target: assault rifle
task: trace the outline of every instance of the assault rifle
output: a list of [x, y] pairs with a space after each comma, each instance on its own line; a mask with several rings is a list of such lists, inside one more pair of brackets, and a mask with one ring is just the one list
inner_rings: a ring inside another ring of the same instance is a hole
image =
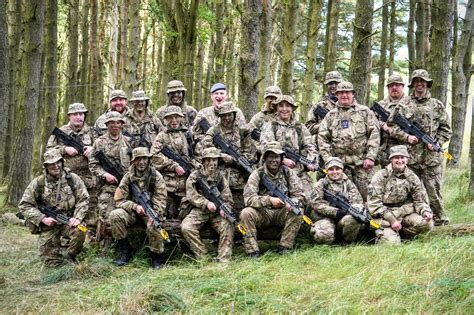
[[210, 128], [211, 127], [210, 124], [206, 118], [202, 118], [198, 123], [199, 128], [200, 127], [204, 134], [207, 133], [207, 132]]
[[291, 209], [295, 214], [299, 216], [303, 216], [303, 220], [309, 225], [313, 223], [309, 217], [304, 214], [300, 208], [297, 203], [296, 203], [283, 192], [278, 185], [277, 185], [265, 174], [263, 174], [261, 180], [262, 184], [267, 188], [271, 196], [276, 197], [282, 200], [284, 203], [289, 205]]
[[319, 172], [320, 170], [324, 173], [328, 172], [324, 169], [320, 169], [318, 165], [319, 163], [315, 160], [310, 160], [304, 157], [299, 154], [294, 150], [287, 146], [285, 148], [284, 146], [285, 156], [288, 158], [292, 160], [297, 163], [301, 164], [306, 168], [311, 164], [315, 166]]
[[227, 154], [231, 156], [242, 168], [250, 174], [253, 170], [252, 168], [252, 164], [233, 147], [233, 146], [223, 139], [220, 133], [218, 133], [213, 136], [213, 142], [220, 148], [222, 152]]
[[142, 192], [136, 183], [132, 182], [130, 185], [131, 193], [133, 200], [141, 206], [142, 206], [147, 216], [152, 219], [153, 223], [155, 227], [159, 232], [163, 239], [168, 243], [171, 241], [167, 232], [163, 227], [162, 223], [157, 213], [153, 209], [151, 203], [150, 198], [147, 192]]
[[63, 143], [67, 146], [68, 146], [72, 147], [78, 151], [78, 153], [83, 154], [85, 145], [75, 138], [67, 134], [59, 128], [55, 127], [52, 132], [52, 136], [53, 135], [57, 138]]
[[197, 189], [203, 196], [216, 205], [217, 210], [223, 212], [225, 217], [231, 224], [235, 225], [240, 233], [246, 237], [247, 231], [243, 225], [239, 222], [230, 208], [225, 205], [216, 186], [210, 186], [205, 179], [201, 176], [197, 176], [196, 186]]
[[[43, 201], [37, 203], [38, 207], [38, 210], [44, 214], [48, 217], [50, 217], [54, 219], [58, 222], [62, 224], [68, 225], [69, 223], [70, 217], [63, 213], [59, 212], [59, 209], [56, 207], [48, 204]], [[85, 233], [89, 229], [84, 225], [80, 224], [76, 226], [79, 230]]]
[[319, 105], [317, 105], [315, 109], [313, 111], [314, 116], [318, 116], [322, 119], [326, 116], [329, 111], [326, 109]]
[[145, 132], [137, 133], [132, 134], [127, 131], [123, 131], [122, 134], [127, 137], [131, 139], [129, 140], [132, 142], [138, 141], [138, 146], [141, 147], [146, 147], [149, 149], [150, 149], [152, 144], [147, 140], [145, 138]]
[[120, 166], [119, 168], [111, 162], [109, 158], [105, 155], [103, 151], [96, 151], [95, 156], [99, 161], [104, 170], [108, 173], [112, 175], [117, 179], [118, 183], [123, 179], [124, 173]]
[[256, 141], [260, 141], [261, 133], [261, 131], [259, 129], [255, 128], [250, 131], [249, 132], [252, 139]]
[[[432, 145], [434, 151], [442, 153], [444, 157], [450, 161], [453, 160], [454, 163], [457, 163], [457, 159], [455, 159], [446, 149], [446, 151], [439, 145], [437, 141], [427, 134], [421, 130], [421, 128], [415, 123], [410, 122], [407, 118], [403, 117], [401, 114], [397, 113], [393, 118], [393, 122], [397, 124], [403, 131], [409, 134], [414, 136], [426, 144]], [[374, 103], [371, 109], [380, 116], [381, 120], [386, 122], [390, 116], [390, 113], [377, 103]]]
[[193, 165], [172, 149], [169, 146], [165, 145], [160, 152], [168, 158], [176, 162], [185, 170], [186, 174], [186, 176], [190, 174], [193, 169]]
[[330, 203], [330, 205], [342, 210], [344, 213], [349, 214], [355, 218], [359, 223], [367, 225], [371, 227], [376, 230], [382, 228], [381, 225], [375, 222], [368, 213], [359, 211], [359, 210], [351, 205], [346, 197], [343, 196], [339, 193], [334, 194], [325, 188], [323, 188], [324, 195], [324, 199]]

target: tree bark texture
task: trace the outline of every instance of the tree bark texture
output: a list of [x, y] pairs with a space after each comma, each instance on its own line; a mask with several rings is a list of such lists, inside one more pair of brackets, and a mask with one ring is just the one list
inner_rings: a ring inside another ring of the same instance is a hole
[[[111, 26], [109, 30], [109, 44], [108, 51], [109, 49], [108, 68], [109, 75], [108, 78], [108, 84], [111, 89], [115, 89], [117, 84], [118, 74], [118, 62], [119, 64], [118, 56], [119, 28], [119, 19], [113, 18], [111, 21]], [[119, 16], [119, 0], [113, 0], [112, 5], [112, 9], [111, 16], [115, 17]]]
[[101, 105], [98, 101], [99, 97], [99, 93], [102, 93], [102, 86], [99, 82], [99, 73], [100, 69], [99, 64], [100, 46], [98, 42], [98, 0], [91, 0], [91, 17], [90, 40], [90, 81], [89, 81], [91, 85], [89, 90], [90, 92], [88, 99], [90, 108], [94, 108], [101, 107]]
[[[0, 111], [3, 115], [0, 115], [0, 146], [4, 149], [8, 127], [8, 117], [7, 113], [9, 112], [9, 95], [8, 90], [10, 71], [10, 65], [8, 37], [7, 14], [7, 0], [0, 0], [0, 72]], [[2, 153], [0, 159], [0, 178], [3, 178], [4, 156]]]
[[393, 74], [394, 70], [395, 58], [395, 52], [396, 30], [396, 21], [397, 23], [396, 16], [396, 1], [392, 0], [390, 4], [390, 24], [389, 45], [389, 63], [388, 61], [389, 76]]
[[89, 26], [90, 22], [89, 17], [90, 5], [90, 1], [84, 1], [82, 9], [81, 18], [81, 37], [82, 35], [81, 44], [80, 63], [79, 76], [79, 80], [80, 84], [78, 96], [75, 101], [85, 103], [86, 107], [89, 106], [87, 97], [89, 88], [89, 52]]
[[78, 36], [79, 14], [79, 1], [68, 1], [69, 4], [68, 9], [68, 28], [67, 32], [68, 52], [68, 63], [67, 74], [66, 74], [68, 78], [66, 91], [66, 95], [64, 107], [65, 108], [76, 100], [77, 95], [78, 91]]
[[259, 85], [259, 89], [258, 100], [263, 100], [265, 90], [268, 86], [272, 85], [271, 81], [270, 70], [271, 59], [273, 46], [272, 39], [272, 9], [270, 0], [262, 0], [262, 12], [260, 24], [260, 37], [259, 60], [259, 64], [258, 79], [262, 81]]
[[430, 0], [421, 0], [417, 1], [417, 5], [415, 17], [416, 25], [416, 30], [415, 34], [416, 40], [415, 44], [416, 50], [415, 65], [415, 69], [426, 68], [426, 58], [429, 52], [430, 47], [429, 42], [429, 32], [431, 20], [430, 19]]
[[127, 62], [125, 66], [126, 76], [125, 91], [127, 95], [131, 95], [132, 91], [137, 89], [138, 82], [137, 81], [138, 57], [140, 38], [140, 0], [129, 0], [128, 13], [128, 21], [127, 28], [128, 26]]
[[378, 94], [378, 100], [384, 99], [385, 87], [385, 73], [387, 66], [387, 53], [389, 25], [389, 5], [391, 0], [384, 0], [382, 10], [382, 31], [381, 35], [380, 56], [378, 74], [378, 86], [377, 90]]
[[284, 7], [284, 16], [282, 34], [282, 65], [280, 81], [280, 87], [283, 94], [293, 95], [294, 90], [293, 81], [293, 68], [296, 56], [296, 28], [298, 24], [299, 6], [299, 1], [286, 1]]
[[326, 45], [324, 61], [324, 73], [336, 70], [337, 54], [337, 36], [338, 26], [340, 7], [340, 0], [328, 0], [328, 8], [326, 30]]
[[410, 76], [415, 69], [416, 63], [416, 56], [415, 33], [415, 20], [417, 3], [416, 0], [410, 0], [409, 14], [409, 18], [407, 28], [407, 43], [409, 63], [409, 72]]

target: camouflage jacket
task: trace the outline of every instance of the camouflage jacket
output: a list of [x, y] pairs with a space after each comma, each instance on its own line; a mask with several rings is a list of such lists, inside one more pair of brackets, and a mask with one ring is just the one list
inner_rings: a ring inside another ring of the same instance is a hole
[[331, 99], [331, 97], [336, 98], [328, 94], [324, 95], [317, 103], [313, 105], [308, 112], [307, 116], [307, 120], [305, 124], [308, 129], [312, 135], [317, 135], [319, 128], [320, 124], [323, 119], [314, 113], [318, 105], [319, 106], [329, 111], [336, 108], [337, 99]]
[[[393, 215], [397, 218], [400, 218], [402, 214], [393, 212], [392, 214], [392, 210], [400, 207], [405, 204], [412, 203], [417, 214], [422, 214], [426, 211], [432, 212], [428, 205], [427, 196], [420, 180], [413, 171], [406, 167], [404, 171], [400, 172], [394, 171], [391, 165], [388, 166], [378, 171], [372, 179], [368, 189], [368, 194], [367, 205], [371, 214], [375, 217], [381, 217], [390, 222], [389, 218]], [[407, 215], [406, 212], [403, 216]]]
[[[108, 112], [113, 111], [109, 107], [106, 112], [105, 112], [100, 116], [97, 119], [95, 123], [93, 128], [94, 136], [96, 139], [101, 136], [107, 133], [107, 127], [105, 124], [106, 116]], [[130, 111], [130, 107], [126, 106], [122, 115], [125, 118]]]
[[233, 203], [232, 194], [227, 180], [223, 174], [219, 171], [212, 173], [214, 174], [207, 175], [205, 171], [200, 166], [199, 169], [192, 172], [186, 182], [186, 200], [190, 202], [193, 207], [200, 209], [204, 211], [208, 211], [207, 206], [209, 200], [202, 195], [196, 188], [196, 181], [198, 176], [202, 176], [206, 180], [209, 185], [217, 187], [220, 193], [220, 196], [225, 204], [232, 209]]
[[[88, 158], [83, 155], [79, 154], [75, 156], [70, 156], [65, 152], [66, 145], [59, 140], [55, 135], [51, 135], [48, 140], [47, 145], [47, 149], [58, 149], [64, 159], [64, 166], [71, 170], [73, 172], [81, 177], [86, 185], [86, 187], [90, 188], [94, 186], [94, 181], [91, 173], [88, 166]], [[91, 127], [85, 123], [81, 130], [75, 132], [70, 125], [71, 124], [66, 124], [59, 129], [79, 141], [86, 146], [93, 146], [94, 139]]]
[[142, 176], [138, 176], [134, 165], [132, 165], [121, 181], [115, 192], [114, 199], [117, 207], [125, 210], [130, 213], [135, 213], [136, 210], [139, 204], [134, 201], [130, 190], [130, 183], [136, 183], [139, 187], [141, 192], [147, 192], [149, 196], [154, 211], [162, 217], [164, 217], [167, 197], [166, 183], [160, 173], [152, 167], [149, 167]]
[[[38, 210], [38, 202], [40, 198], [47, 204], [57, 207], [61, 212], [74, 217], [82, 222], [87, 215], [89, 203], [89, 195], [85, 185], [79, 176], [64, 169], [59, 179], [56, 179], [49, 175], [46, 175], [46, 171], [41, 175], [32, 180], [26, 189], [19, 204], [19, 209], [24, 215], [26, 220], [39, 227], [42, 219], [47, 217]], [[70, 176], [69, 183], [66, 176]], [[38, 187], [43, 186], [43, 190]]]
[[[181, 109], [186, 118], [184, 122], [186, 127], [188, 127], [192, 126], [198, 113], [196, 109], [193, 106], [187, 105], [186, 101], [184, 101], [179, 105], [178, 105]], [[171, 105], [168, 100], [166, 105], [161, 107], [156, 111], [156, 115], [159, 119], [163, 126], [164, 124], [165, 126], [164, 117], [164, 112], [166, 107]]]
[[139, 119], [134, 111], [129, 111], [125, 117], [126, 124], [124, 126], [123, 131], [128, 133], [133, 137], [129, 138], [132, 149], [140, 146], [146, 146], [151, 147], [152, 144], [157, 134], [164, 128], [161, 122], [158, 118], [154, 117], [151, 111], [147, 108], [147, 112], [142, 120]]
[[263, 125], [271, 120], [275, 119], [275, 114], [274, 112], [270, 110], [269, 105], [265, 102], [262, 106], [262, 110], [254, 115], [249, 122], [248, 125], [249, 130], [255, 129], [261, 130]]
[[277, 173], [273, 175], [268, 171], [265, 165], [264, 165], [253, 171], [248, 180], [243, 193], [245, 204], [247, 206], [256, 209], [272, 209], [271, 205], [270, 196], [267, 188], [261, 184], [261, 179], [265, 173], [280, 189], [296, 203], [302, 205], [304, 200], [303, 193], [300, 184], [299, 179], [295, 171], [292, 170], [283, 165], [281, 165]]
[[328, 190], [334, 194], [338, 193], [346, 198], [351, 205], [359, 209], [363, 209], [363, 199], [354, 183], [344, 173], [341, 180], [333, 181], [327, 176], [319, 180], [311, 197], [311, 206], [316, 217], [326, 217], [335, 218], [336, 216], [337, 208], [333, 206], [327, 201], [325, 200], [323, 188]]
[[329, 112], [320, 124], [318, 136], [318, 144], [321, 156], [325, 162], [332, 156], [338, 157], [343, 160], [345, 165], [354, 165], [359, 166], [363, 164], [363, 160], [367, 158], [375, 161], [379, 150], [380, 140], [379, 125], [374, 113], [366, 106], [361, 105], [355, 101], [351, 106], [342, 106], [337, 103], [337, 107]]
[[[402, 104], [399, 108], [399, 113], [412, 122], [416, 123], [421, 130], [438, 141], [441, 146], [451, 139], [452, 132], [449, 118], [444, 105], [441, 101], [431, 97], [428, 91], [426, 96], [421, 98], [417, 98], [413, 95], [409, 98], [407, 103]], [[419, 139], [418, 145], [411, 145], [407, 144], [408, 150], [411, 157], [408, 163], [411, 167], [422, 168], [429, 166], [436, 166], [441, 164], [443, 157], [441, 153], [429, 150], [427, 146]], [[404, 139], [406, 144], [406, 133]], [[400, 131], [398, 132], [404, 134]]]

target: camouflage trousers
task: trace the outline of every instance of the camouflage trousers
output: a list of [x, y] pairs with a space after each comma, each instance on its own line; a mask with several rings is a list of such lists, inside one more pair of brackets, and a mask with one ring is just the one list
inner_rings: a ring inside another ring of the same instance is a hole
[[183, 197], [178, 195], [173, 192], [168, 191], [167, 194], [166, 208], [165, 209], [166, 218], [171, 219], [177, 219], [179, 216], [180, 209], [181, 203]]
[[248, 206], [241, 211], [240, 218], [241, 224], [248, 230], [248, 237], [244, 237], [244, 248], [247, 253], [252, 253], [260, 250], [259, 249], [257, 239], [257, 228], [266, 227], [273, 225], [283, 227], [282, 235], [280, 241], [280, 245], [286, 248], [292, 248], [294, 244], [294, 241], [302, 223], [302, 217], [288, 211], [284, 208], [277, 209], [265, 208], [257, 210]]
[[154, 227], [151, 221], [148, 217], [142, 217], [135, 213], [131, 213], [121, 208], [117, 208], [112, 211], [109, 216], [110, 220], [112, 237], [116, 240], [126, 239], [128, 233], [127, 229], [136, 223], [140, 220], [146, 224], [146, 232], [149, 242], [149, 247], [151, 252], [155, 253], [160, 254], [164, 252], [164, 241], [158, 230]]
[[218, 254], [217, 259], [222, 262], [227, 262], [231, 260], [234, 235], [234, 229], [231, 223], [226, 219], [221, 217], [217, 212], [213, 213], [207, 210], [202, 210], [194, 207], [181, 223], [181, 229], [183, 236], [190, 246], [197, 258], [202, 258], [206, 256], [208, 252], [207, 249], [200, 236], [200, 229], [208, 222], [210, 222], [211, 226], [219, 235]]
[[[60, 224], [53, 227], [44, 227], [39, 237], [39, 250], [40, 256], [44, 262], [45, 265], [49, 267], [56, 267], [63, 264], [69, 256], [75, 257], [81, 252], [86, 234], [76, 228], [72, 228], [67, 225]], [[63, 247], [61, 243], [61, 237], [68, 238], [67, 246]]]
[[245, 204], [243, 196], [243, 189], [232, 189], [231, 187], [231, 191], [233, 200], [233, 209], [237, 217], [239, 215], [241, 211], [245, 206]]
[[440, 165], [432, 167], [421, 168], [413, 168], [413, 164], [410, 167], [420, 179], [422, 182], [428, 195], [430, 208], [433, 212], [433, 218], [435, 222], [441, 224], [449, 222], [449, 218], [447, 216], [444, 211], [443, 199], [441, 194], [442, 178], [442, 166]]
[[100, 188], [98, 194], [98, 217], [96, 238], [100, 245], [103, 250], [109, 247], [111, 243], [110, 219], [109, 216], [111, 212], [115, 209], [115, 204], [114, 197], [116, 186], [106, 184]]
[[311, 226], [311, 232], [313, 235], [314, 241], [318, 244], [333, 244], [336, 239], [336, 234], [340, 235], [344, 242], [348, 243], [356, 241], [359, 232], [364, 226], [358, 223], [354, 217], [350, 215], [345, 215], [337, 224], [335, 219], [326, 217], [318, 220]]
[[358, 189], [365, 203], [367, 200], [368, 186], [371, 180], [375, 173], [374, 167], [368, 170], [363, 169], [362, 165], [358, 166], [352, 165], [346, 165], [344, 169], [344, 173], [350, 178]]

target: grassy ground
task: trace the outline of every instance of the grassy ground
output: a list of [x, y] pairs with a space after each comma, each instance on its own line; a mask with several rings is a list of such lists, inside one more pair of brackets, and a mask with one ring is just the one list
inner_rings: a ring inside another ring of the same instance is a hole
[[[128, 266], [119, 269], [111, 264], [112, 257], [100, 258], [90, 247], [84, 254], [80, 264], [74, 267], [68, 266], [54, 270], [42, 269], [35, 243], [36, 237], [29, 234], [24, 227], [4, 225], [0, 227], [0, 313], [127, 313], [182, 312], [202, 313], [245, 312], [286, 313], [290, 312], [335, 313], [424, 313], [474, 314], [474, 245], [474, 236], [451, 237], [447, 236], [422, 237], [398, 247], [365, 245], [339, 246], [314, 246], [300, 241], [297, 250], [284, 256], [268, 252], [259, 260], [248, 260], [243, 253], [241, 246], [237, 246], [234, 261], [227, 265], [197, 262], [189, 258], [171, 261], [165, 269], [158, 271], [150, 270], [143, 252]], [[446, 175], [444, 194], [448, 213], [453, 223], [474, 222], [474, 202], [466, 199], [468, 180], [467, 172], [455, 170]]]

